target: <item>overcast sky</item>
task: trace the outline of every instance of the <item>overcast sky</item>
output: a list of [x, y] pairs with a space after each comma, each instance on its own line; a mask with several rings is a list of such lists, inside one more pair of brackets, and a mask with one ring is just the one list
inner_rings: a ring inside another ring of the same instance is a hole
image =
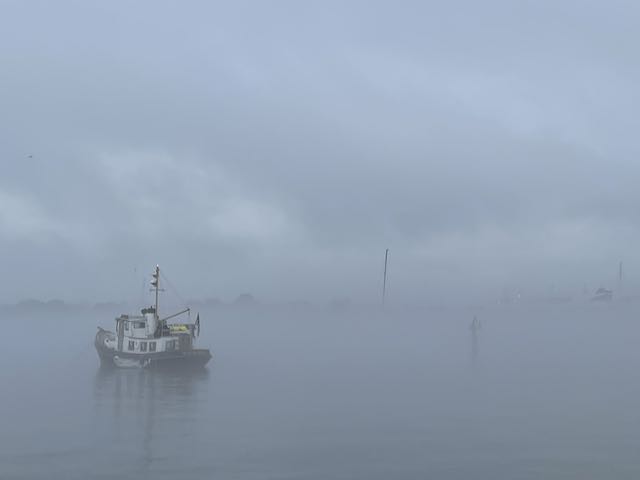
[[385, 248], [390, 248], [389, 297], [398, 302], [436, 302], [451, 298], [494, 299], [507, 287], [532, 292], [579, 291], [583, 285], [615, 287], [618, 260], [624, 260], [629, 286], [640, 279], [639, 30], [640, 8], [636, 2], [474, 2], [314, 2], [0, 1], [0, 244], [2, 255], [1, 302], [31, 297], [86, 301], [127, 299], [138, 296], [144, 275], [158, 262], [184, 297], [218, 297], [228, 301], [244, 291], [266, 301], [306, 299], [321, 302], [343, 295], [365, 303], [378, 299]]

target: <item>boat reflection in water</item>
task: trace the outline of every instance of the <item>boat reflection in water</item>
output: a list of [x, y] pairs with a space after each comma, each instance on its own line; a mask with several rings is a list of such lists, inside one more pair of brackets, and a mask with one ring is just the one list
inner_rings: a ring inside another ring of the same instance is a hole
[[205, 369], [185, 372], [155, 371], [144, 369], [115, 369], [102, 367], [96, 371], [94, 386], [94, 403], [95, 435], [106, 462], [104, 466], [109, 476], [145, 475], [153, 472], [165, 474], [172, 469], [183, 471], [187, 465], [192, 464], [189, 460], [195, 453], [193, 446], [195, 439], [201, 436], [202, 412], [198, 410], [204, 405], [207, 394], [209, 371]]

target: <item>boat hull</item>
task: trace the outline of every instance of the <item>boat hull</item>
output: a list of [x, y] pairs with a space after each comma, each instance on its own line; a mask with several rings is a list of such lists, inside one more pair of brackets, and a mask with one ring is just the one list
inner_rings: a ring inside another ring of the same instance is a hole
[[203, 368], [211, 360], [212, 356], [208, 349], [192, 349], [184, 351], [163, 352], [140, 354], [124, 352], [119, 352], [114, 349], [109, 348], [105, 345], [104, 338], [113, 334], [102, 329], [96, 336], [95, 347], [103, 367], [112, 368], [137, 368], [160, 369], [194, 369]]
[[122, 352], [98, 352], [102, 366], [117, 368], [133, 368], [166, 369], [203, 368], [209, 362], [212, 356], [208, 349], [198, 349], [185, 352], [178, 352], [170, 354], [164, 354], [160, 353], [156, 354], [141, 355], [129, 354]]

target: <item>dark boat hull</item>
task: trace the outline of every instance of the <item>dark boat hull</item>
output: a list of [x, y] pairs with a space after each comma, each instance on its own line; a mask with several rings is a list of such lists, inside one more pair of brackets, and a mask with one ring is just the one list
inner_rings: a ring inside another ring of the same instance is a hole
[[103, 340], [104, 336], [112, 332], [100, 331], [96, 337], [95, 347], [103, 367], [116, 368], [136, 368], [163, 369], [193, 369], [202, 368], [211, 360], [212, 356], [208, 349], [192, 349], [184, 351], [163, 352], [139, 354], [124, 352], [118, 352], [105, 346]]
[[212, 356], [208, 349], [198, 349], [185, 352], [178, 352], [167, 354], [162, 353], [142, 355], [128, 354], [124, 352], [104, 351], [98, 351], [101, 362], [104, 367], [123, 368], [130, 368], [134, 367], [154, 369], [171, 369], [194, 368], [203, 368], [210, 360]]

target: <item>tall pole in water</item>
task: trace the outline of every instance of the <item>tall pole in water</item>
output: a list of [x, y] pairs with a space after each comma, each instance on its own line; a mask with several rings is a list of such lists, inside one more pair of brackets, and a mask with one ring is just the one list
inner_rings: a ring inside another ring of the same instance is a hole
[[618, 296], [622, 295], [623, 271], [623, 263], [621, 260], [619, 263], [618, 282], [617, 288], [618, 290]]
[[387, 267], [389, 249], [387, 248], [385, 251], [384, 271], [383, 280], [382, 302], [382, 307], [384, 308], [385, 303], [386, 287]]
[[623, 264], [621, 260], [619, 263], [619, 280], [620, 284], [622, 282], [623, 274]]

